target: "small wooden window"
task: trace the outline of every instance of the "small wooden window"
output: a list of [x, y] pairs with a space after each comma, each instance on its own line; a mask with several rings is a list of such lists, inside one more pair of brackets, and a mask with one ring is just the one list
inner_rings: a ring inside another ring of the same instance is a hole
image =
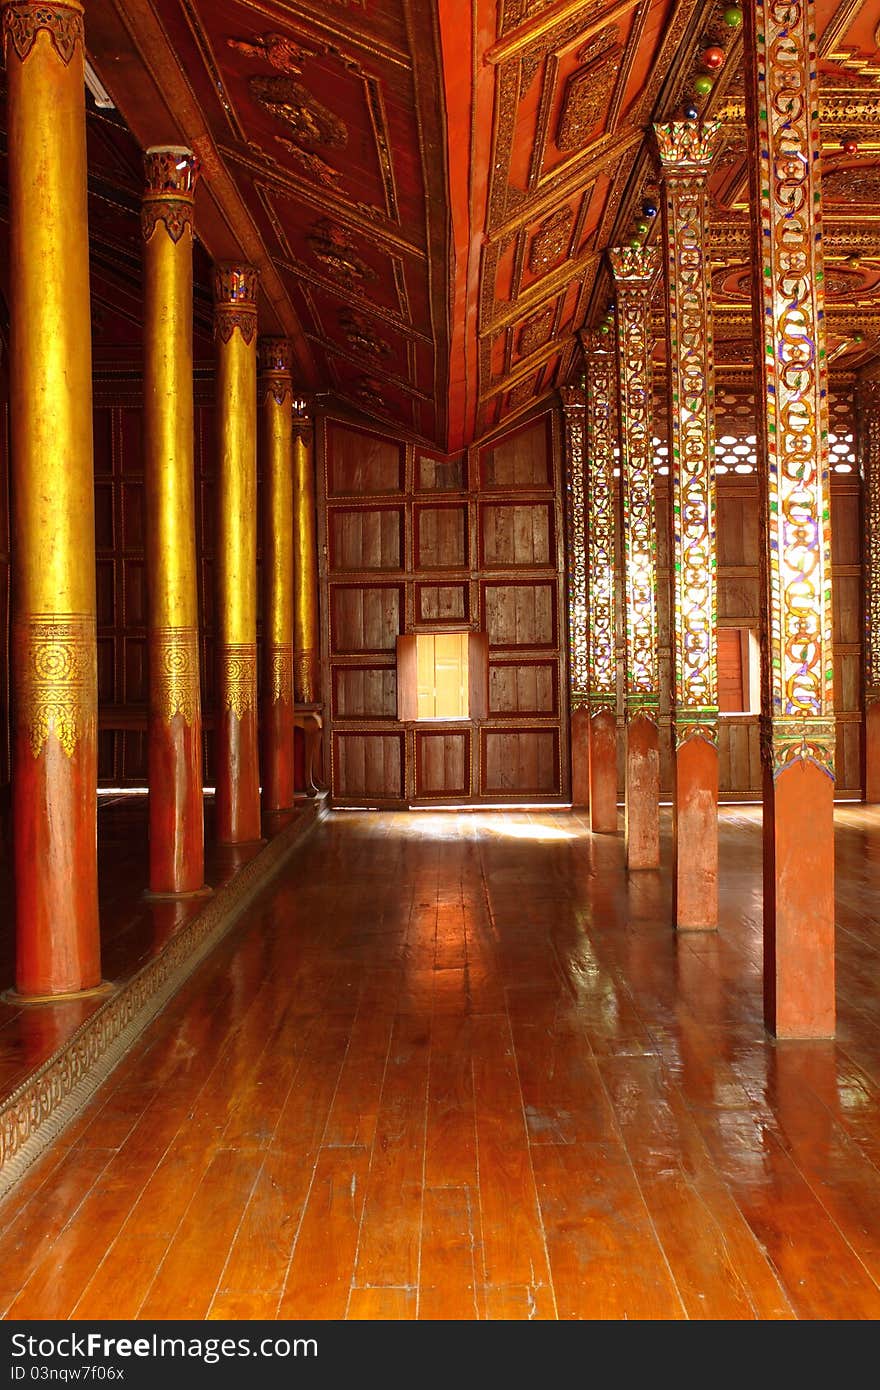
[[717, 634], [717, 661], [719, 712], [729, 714], [758, 712], [760, 705], [759, 680], [759, 647], [756, 633], [750, 627], [719, 627]]
[[488, 642], [486, 634], [464, 631], [445, 633], [407, 634], [397, 639], [398, 719], [404, 722], [449, 721], [486, 718], [488, 708]]

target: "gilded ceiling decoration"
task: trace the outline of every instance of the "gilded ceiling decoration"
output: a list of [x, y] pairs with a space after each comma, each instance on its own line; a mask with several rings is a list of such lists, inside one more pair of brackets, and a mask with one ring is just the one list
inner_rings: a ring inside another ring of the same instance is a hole
[[319, 145], [331, 147], [344, 147], [348, 141], [348, 132], [345, 123], [317, 100], [305, 86], [288, 76], [267, 77], [254, 76], [249, 79], [249, 89], [257, 101], [269, 112], [287, 125], [297, 140], [309, 145]]
[[[750, 320], [750, 225], [741, 28], [724, 21], [730, 0], [474, 0], [470, 5], [407, 0], [92, 0], [84, 19], [90, 57], [140, 146], [153, 143], [157, 109], [170, 112], [169, 140], [195, 148], [204, 169], [195, 215], [199, 241], [216, 260], [242, 258], [261, 269], [260, 330], [292, 338], [298, 375], [310, 390], [332, 389], [360, 410], [445, 452], [458, 450], [580, 378], [579, 331], [602, 323], [612, 293], [603, 252], [637, 237], [655, 245], [661, 218], [646, 217], [642, 208], [659, 204], [652, 123], [679, 120], [694, 102], [701, 117], [721, 117], [723, 142], [709, 172], [711, 253], [719, 361], [743, 379]], [[872, 360], [880, 348], [880, 58], [874, 0], [815, 0], [825, 206], [824, 231], [829, 319], [842, 344], [833, 372]], [[126, 61], [124, 82], [114, 89], [123, 30], [141, 54]], [[382, 385], [358, 369], [369, 358]], [[663, 321], [652, 314], [652, 329], [663, 339]]]

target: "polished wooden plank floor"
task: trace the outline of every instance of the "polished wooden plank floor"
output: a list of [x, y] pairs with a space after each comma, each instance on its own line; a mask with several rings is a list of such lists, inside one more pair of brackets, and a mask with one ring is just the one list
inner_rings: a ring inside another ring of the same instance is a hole
[[837, 812], [840, 1031], [836, 1043], [775, 1045], [762, 1031], [760, 981], [760, 811], [728, 808], [721, 812], [722, 924], [718, 934], [673, 934], [668, 871], [625, 876], [621, 838], [592, 837], [573, 813], [336, 814], [317, 829], [276, 884], [157, 1020], [91, 1105], [0, 1208], [0, 1306], [6, 1318], [347, 1318], [355, 1319], [878, 1318], [880, 1302], [880, 811], [856, 806]]

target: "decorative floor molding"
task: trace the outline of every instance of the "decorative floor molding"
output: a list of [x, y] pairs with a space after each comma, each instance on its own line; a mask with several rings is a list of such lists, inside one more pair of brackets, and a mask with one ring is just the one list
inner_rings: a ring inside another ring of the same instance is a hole
[[178, 930], [161, 950], [105, 1001], [52, 1056], [24, 1081], [0, 1107], [0, 1201], [90, 1099], [123, 1058], [133, 1042], [235, 924], [243, 912], [270, 883], [293, 852], [328, 810], [324, 795], [308, 802], [296, 819], [207, 900], [202, 911]]

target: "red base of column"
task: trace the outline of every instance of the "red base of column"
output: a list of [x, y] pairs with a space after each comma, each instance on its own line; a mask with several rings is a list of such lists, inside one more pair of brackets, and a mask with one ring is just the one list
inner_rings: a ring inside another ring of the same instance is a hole
[[589, 752], [590, 787], [590, 828], [593, 833], [616, 833], [618, 826], [617, 797], [618, 785], [617, 750], [617, 726], [615, 714], [611, 711], [601, 711], [591, 716], [589, 724], [590, 747]]
[[260, 841], [261, 836], [261, 820], [257, 726], [255, 711], [246, 711], [241, 719], [228, 709], [218, 716], [217, 725], [216, 782], [216, 837], [219, 844], [240, 844]]
[[835, 1029], [833, 781], [816, 763], [807, 760], [790, 765], [774, 778], [766, 768], [764, 775], [764, 998], [766, 1027], [779, 1038], [831, 1038]]
[[589, 712], [585, 707], [579, 706], [571, 711], [570, 726], [571, 756], [571, 795], [573, 807], [589, 807], [590, 787], [589, 762]]
[[657, 723], [652, 719], [640, 714], [627, 720], [625, 825], [627, 869], [646, 869], [659, 867], [659, 748]]
[[262, 770], [263, 786], [262, 790], [263, 808], [267, 814], [290, 809], [293, 805], [295, 796], [294, 743], [291, 706], [285, 701], [277, 700], [263, 705], [261, 722], [263, 745]]
[[692, 737], [678, 746], [675, 759], [673, 906], [675, 924], [680, 929], [713, 929], [717, 927], [718, 895], [717, 883], [718, 867], [717, 801], [718, 797], [718, 749], [702, 737]]
[[157, 895], [188, 894], [204, 889], [204, 841], [201, 736], [201, 721], [195, 718], [190, 725], [179, 712], [170, 721], [154, 716], [150, 720], [149, 741], [149, 778], [150, 892]]
[[865, 801], [870, 804], [880, 803], [880, 701], [875, 700], [868, 704], [865, 715], [865, 786], [864, 791]]
[[81, 737], [70, 757], [52, 733], [35, 759], [26, 733], [16, 736], [12, 796], [16, 914], [16, 988], [18, 995], [33, 998], [80, 993], [101, 986], [100, 944], [97, 887], [96, 735]]

